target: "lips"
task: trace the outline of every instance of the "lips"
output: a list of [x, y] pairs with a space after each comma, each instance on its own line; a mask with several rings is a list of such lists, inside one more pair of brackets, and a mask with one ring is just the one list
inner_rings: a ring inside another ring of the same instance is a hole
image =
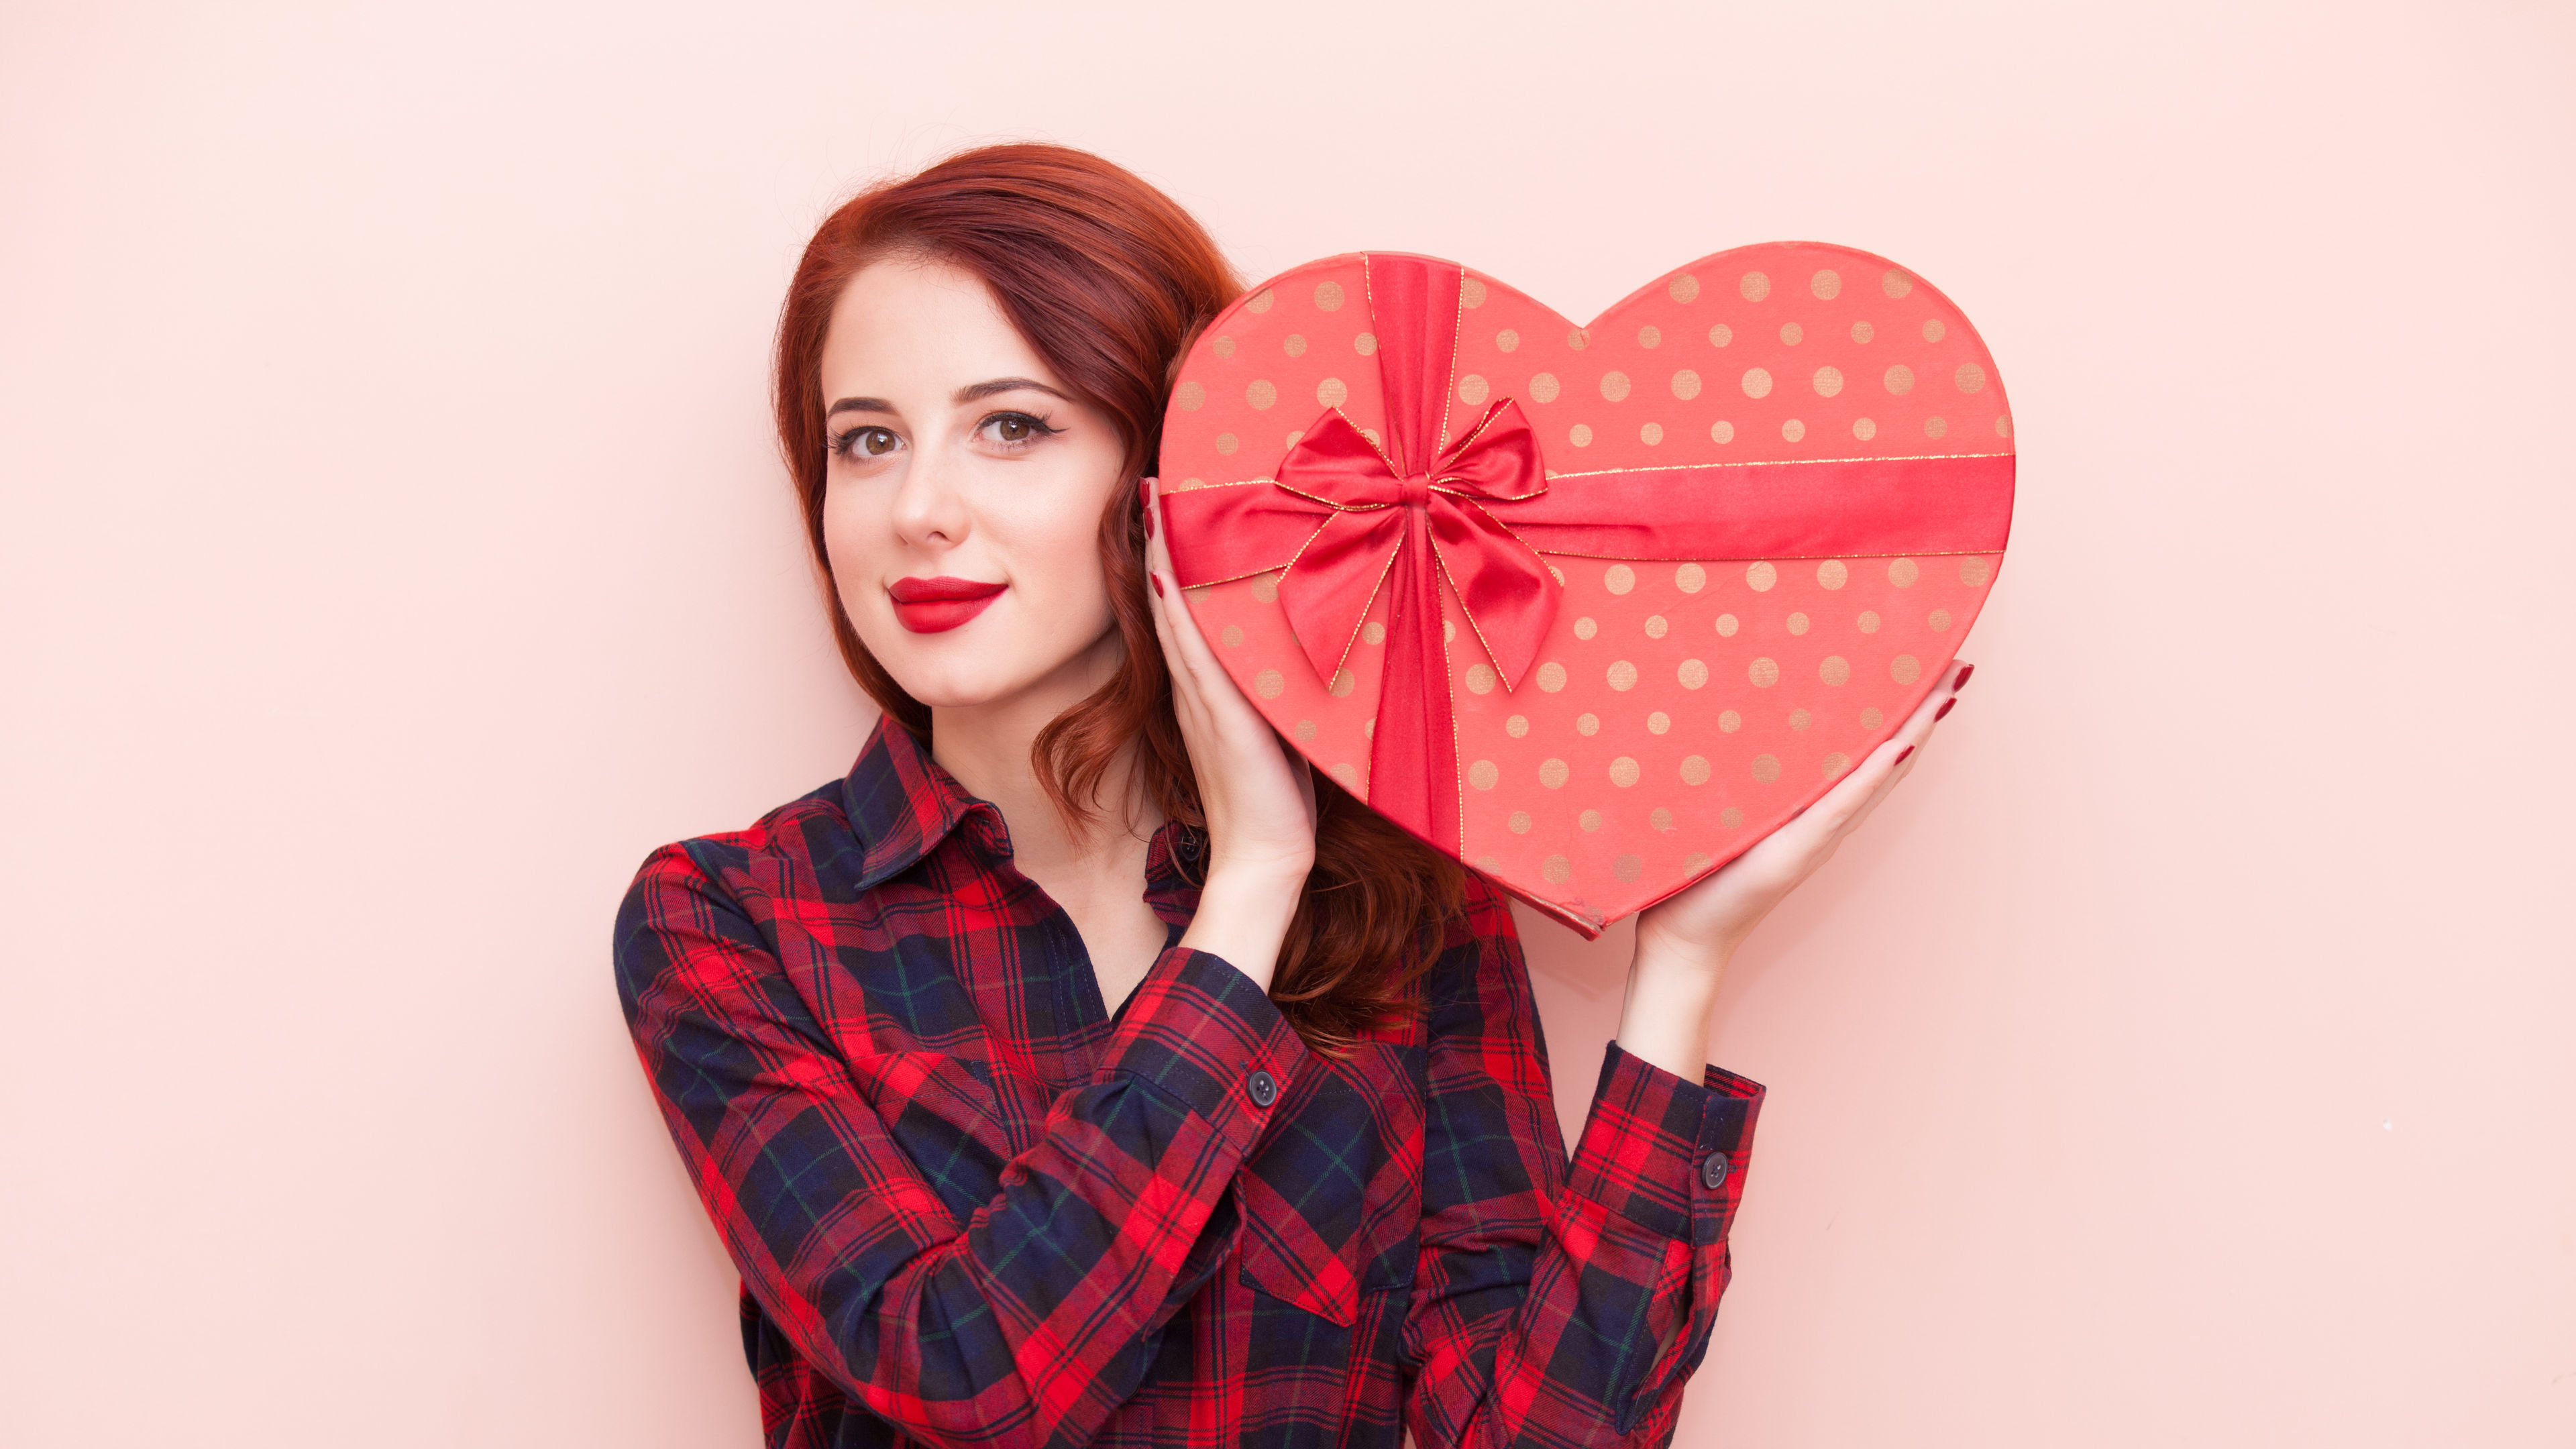
[[909, 631], [917, 633], [940, 633], [960, 627], [981, 613], [1006, 588], [1005, 584], [945, 577], [905, 578], [896, 581], [889, 590], [898, 622]]

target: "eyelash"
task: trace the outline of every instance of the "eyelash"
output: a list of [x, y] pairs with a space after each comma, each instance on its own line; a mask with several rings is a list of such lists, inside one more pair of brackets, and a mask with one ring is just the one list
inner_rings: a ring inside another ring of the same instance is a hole
[[[1000, 441], [997, 445], [1015, 451], [1061, 433], [1063, 429], [1051, 425], [1046, 419], [1026, 412], [1007, 410], [988, 415], [976, 424], [977, 433], [997, 422], [1009, 420], [1026, 423], [1031, 435], [1015, 441]], [[871, 461], [853, 451], [858, 438], [871, 433], [892, 431], [879, 425], [860, 424], [831, 435], [830, 453], [834, 458], [850, 462]]]

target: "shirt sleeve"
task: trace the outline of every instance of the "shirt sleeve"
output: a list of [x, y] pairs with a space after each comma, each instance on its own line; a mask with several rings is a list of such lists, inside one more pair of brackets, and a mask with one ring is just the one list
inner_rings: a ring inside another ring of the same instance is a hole
[[1257, 985], [1219, 957], [1177, 947], [1163, 952], [1129, 1002], [1092, 1081], [1056, 1099], [1037, 1142], [1005, 1165], [999, 1194], [960, 1220], [895, 1142], [750, 917], [680, 845], [648, 859], [618, 917], [616, 960], [622, 1002], [644, 1067], [691, 1179], [753, 1297], [804, 1357], [851, 1398], [912, 1438], [953, 1449], [1085, 1443], [1143, 1380], [1165, 1326], [1229, 1253], [1239, 1224], [1229, 1192], [1242, 1159], [1259, 1138], [1278, 1083], [1290, 1080], [1307, 1050]]
[[1727, 1247], [1763, 1087], [1714, 1067], [1691, 1083], [1609, 1045], [1588, 1121], [1569, 1165], [1554, 1111], [1546, 1053], [1519, 945], [1506, 910], [1496, 901], [1472, 948], [1472, 971], [1441, 972], [1431, 1008], [1421, 1256], [1407, 1325], [1408, 1425], [1420, 1449], [1498, 1449], [1502, 1446], [1660, 1445], [1670, 1437], [1687, 1378], [1701, 1361], [1730, 1271]]

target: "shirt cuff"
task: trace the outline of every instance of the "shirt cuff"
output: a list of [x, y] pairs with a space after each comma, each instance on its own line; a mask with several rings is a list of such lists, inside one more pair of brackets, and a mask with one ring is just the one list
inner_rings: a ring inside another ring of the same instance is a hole
[[1181, 1102], [1211, 1125], [1239, 1151], [1250, 1151], [1311, 1053], [1261, 988], [1220, 956], [1176, 945], [1163, 952], [1123, 1009], [1097, 1078], [1142, 1081]]
[[1614, 1041], [1608, 1046], [1596, 1095], [1570, 1168], [1568, 1188], [1643, 1229], [1668, 1239], [1704, 1244], [1723, 1241], [1738, 1207], [1756, 1119], [1766, 1089], [1757, 1082], [1711, 1066], [1697, 1085], [1624, 1052]]

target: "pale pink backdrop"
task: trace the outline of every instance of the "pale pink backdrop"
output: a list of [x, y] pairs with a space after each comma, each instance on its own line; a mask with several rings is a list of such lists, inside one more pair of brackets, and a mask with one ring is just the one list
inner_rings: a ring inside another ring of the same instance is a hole
[[[1772, 1087], [1736, 1247], [1738, 1275], [1679, 1434], [1686, 1446], [2568, 1445], [2576, 1436], [2576, 1005], [2568, 940], [2570, 425], [2576, 418], [2576, 23], [2561, 5], [712, 6], [8, 5], [0, 19], [0, 628], [5, 633], [0, 1440], [12, 1446], [749, 1446], [757, 1441], [726, 1266], [654, 1118], [612, 1002], [607, 927], [632, 867], [661, 840], [737, 824], [846, 768], [867, 718], [830, 651], [762, 416], [764, 344], [798, 242], [856, 182], [980, 138], [1054, 137], [1139, 167], [1203, 215], [1249, 274], [1364, 245], [1467, 259], [1582, 317], [1682, 259], [1752, 239], [1825, 238], [1894, 256], [1956, 297], [1987, 336], [2015, 398], [2024, 485], [2013, 554], [1969, 651], [1982, 673], [1903, 794], [1738, 963], [1716, 1056]], [[1570, 1122], [1614, 1020], [1623, 934], [1593, 946], [1526, 924]]]

